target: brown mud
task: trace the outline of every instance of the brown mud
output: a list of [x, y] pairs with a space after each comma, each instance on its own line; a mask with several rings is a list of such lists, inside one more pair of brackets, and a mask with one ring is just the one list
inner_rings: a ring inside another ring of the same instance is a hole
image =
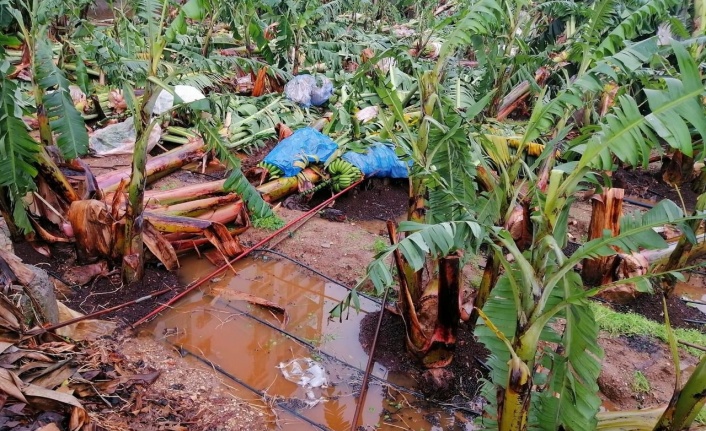
[[168, 292], [155, 299], [141, 302], [101, 316], [101, 319], [114, 320], [121, 325], [129, 325], [135, 322], [152, 310], [160, 302], [165, 301], [179, 293], [182, 289], [176, 274], [152, 264], [147, 265], [144, 279], [129, 286], [123, 286], [119, 269], [106, 276], [99, 276], [92, 282], [84, 286], [73, 286], [65, 284], [59, 280], [64, 271], [77, 265], [73, 246], [65, 245], [57, 246], [52, 248], [53, 258], [48, 258], [36, 252], [28, 242], [15, 244], [15, 252], [25, 263], [39, 266], [48, 271], [50, 275], [59, 285], [58, 298], [71, 308], [84, 314], [89, 314], [137, 299], [167, 288], [173, 288], [174, 292]]
[[[219, 429], [197, 427], [219, 417], [237, 422], [244, 429], [260, 429], [277, 424], [286, 430], [302, 430], [302, 422], [280, 406], [285, 406], [335, 430], [347, 429], [357, 398], [361, 375], [320, 353], [328, 352], [359, 369], [364, 368], [378, 315], [378, 307], [369, 302], [364, 313], [338, 324], [327, 321], [327, 312], [346, 291], [305, 270], [265, 252], [243, 261], [235, 277], [228, 271], [144, 328], [166, 344], [145, 337], [120, 339], [115, 345], [135, 370], [160, 369], [164, 375], [142, 395], [127, 394], [129, 401], [115, 417], [107, 410], [97, 412], [121, 425], [126, 411], [138, 405], [146, 411], [120, 426], [135, 429]], [[416, 429], [409, 424], [423, 424], [423, 428], [465, 429], [470, 411], [480, 411], [477, 395], [487, 352], [462, 325], [455, 360], [451, 367], [453, 388], [439, 393], [405, 350], [402, 320], [386, 311], [376, 355], [375, 374], [394, 383], [427, 394], [430, 398], [447, 399], [445, 409], [378, 382], [371, 386], [364, 414], [366, 424], [381, 423], [384, 429]], [[344, 222], [329, 221], [316, 215], [302, 227], [291, 232], [273, 248], [352, 288], [357, 284], [380, 245], [388, 243], [384, 220], [403, 218], [407, 205], [406, 181], [372, 179], [336, 201], [333, 206], [347, 215]], [[608, 406], [624, 409], [663, 404], [671, 396], [673, 373], [664, 343], [637, 337], [600, 338], [606, 353], [600, 384]], [[180, 286], [214, 269], [205, 259], [187, 258], [180, 274], [170, 273], [155, 265], [149, 266], [144, 282], [122, 288], [119, 273], [98, 279], [84, 288], [62, 288], [69, 306], [83, 313], [98, 311], [174, 285], [175, 291], [103, 317], [128, 325], [177, 293]], [[302, 355], [322, 360], [332, 385], [320, 394], [326, 401], [310, 411], [301, 404], [306, 401], [306, 391], [283, 379], [276, 365]], [[281, 325], [281, 317], [255, 306], [236, 301], [236, 311], [224, 299], [213, 300], [212, 291], [218, 283], [281, 303], [291, 317], [285, 329], [320, 348], [319, 353], [247, 316], [252, 314], [274, 325]], [[616, 177], [639, 198], [660, 200], [663, 195], [679, 201], [672, 189], [659, 183], [652, 171], [619, 172]], [[58, 275], [76, 263], [72, 246], [53, 247], [54, 258], [46, 259], [25, 243], [16, 245], [17, 253], [26, 263], [39, 264]], [[204, 176], [195, 164], [151, 185], [155, 189], [165, 189], [222, 178], [223, 172], [210, 166]], [[706, 320], [701, 312], [675, 296], [668, 303], [673, 326], [703, 329], [703, 325], [686, 320]], [[660, 322], [664, 319], [659, 295], [653, 295], [616, 308], [622, 311], [633, 311]], [[578, 242], [590, 219], [590, 202], [578, 202], [572, 210], [570, 230]], [[264, 393], [257, 397], [215, 369], [216, 364]], [[125, 161], [117, 157], [92, 160], [96, 172], [111, 170]], [[252, 228], [240, 237], [244, 245], [252, 245], [271, 233]], [[652, 386], [647, 393], [639, 393], [631, 386], [636, 371], [643, 373]], [[703, 279], [691, 279], [690, 298], [703, 300]], [[271, 148], [266, 147], [244, 159], [243, 167], [254, 167]], [[275, 213], [288, 223], [304, 213], [275, 206]], [[204, 380], [191, 386], [184, 383], [194, 369]], [[311, 207], [330, 196], [330, 191], [319, 192], [310, 203]], [[243, 408], [232, 411], [220, 410], [231, 403]], [[683, 189], [687, 206], [694, 201]], [[210, 369], [196, 358], [214, 364]], [[687, 367], [694, 360], [685, 355]], [[640, 209], [626, 204], [626, 210]], [[233, 401], [232, 396], [249, 403]]]
[[[398, 316], [386, 311], [383, 319], [375, 352], [374, 359], [392, 371], [405, 373], [417, 383], [420, 391], [438, 399], [450, 399], [450, 402], [463, 403], [471, 403], [476, 401], [480, 387], [480, 379], [487, 377], [487, 370], [484, 363], [490, 353], [484, 346], [476, 341], [472, 333], [463, 326], [459, 329], [457, 343], [452, 364], [447, 369], [453, 375], [444, 376], [453, 382], [451, 390], [439, 390], [439, 387], [424, 376], [424, 370], [420, 368], [416, 360], [409, 355], [406, 348], [404, 338], [405, 330], [403, 320]], [[365, 351], [369, 355], [372, 342], [379, 317], [379, 311], [367, 315], [361, 322], [359, 340]]]

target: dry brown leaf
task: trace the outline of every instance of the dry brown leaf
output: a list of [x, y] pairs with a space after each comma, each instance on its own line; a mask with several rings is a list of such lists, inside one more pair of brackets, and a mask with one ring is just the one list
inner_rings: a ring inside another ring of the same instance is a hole
[[24, 403], [28, 403], [21, 389], [23, 383], [15, 374], [8, 370], [0, 367], [0, 392], [3, 392], [16, 399]]
[[22, 390], [22, 392], [27, 398], [31, 405], [37, 408], [48, 410], [55, 410], [57, 403], [82, 408], [81, 403], [74, 396], [64, 393], [51, 390], [32, 384], [25, 384]]
[[37, 429], [36, 431], [61, 431], [61, 430], [55, 423], [51, 423]]
[[56, 365], [49, 367], [41, 373], [31, 378], [25, 378], [25, 381], [30, 382], [33, 384], [49, 389], [53, 389], [61, 385], [65, 381], [75, 374], [77, 369], [71, 366], [70, 361], [66, 360], [56, 364]]
[[73, 407], [69, 424], [69, 429], [72, 431], [77, 431], [83, 429], [87, 431], [91, 424], [90, 417], [86, 411], [83, 407]]
[[14, 345], [13, 344], [13, 343], [2, 341], [0, 341], [0, 354], [4, 353], [7, 350]]
[[163, 263], [166, 269], [171, 271], [179, 268], [178, 258], [174, 249], [170, 243], [163, 237], [161, 233], [156, 230], [149, 220], [145, 220], [143, 224], [143, 239], [145, 244], [152, 254], [162, 263]]
[[72, 202], [68, 212], [67, 217], [71, 224], [81, 259], [88, 261], [94, 261], [99, 257], [110, 257], [114, 258], [118, 257], [112, 232], [113, 219], [110, 213], [109, 206], [97, 200], [81, 200]]
[[[88, 319], [60, 328], [56, 330], [57, 335], [79, 341], [88, 340], [94, 340], [103, 336], [108, 335], [114, 332], [117, 326], [116, 322], [94, 319]], [[71, 309], [61, 302], [58, 302], [60, 318], [61, 323], [84, 315]], [[75, 345], [66, 345], [66, 350], [70, 346], [72, 351]], [[58, 346], [55, 348], [59, 349], [62, 347]]]

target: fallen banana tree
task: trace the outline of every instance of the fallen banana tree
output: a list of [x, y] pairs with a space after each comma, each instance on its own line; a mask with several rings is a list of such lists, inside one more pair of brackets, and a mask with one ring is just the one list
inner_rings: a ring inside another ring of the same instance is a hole
[[[145, 171], [145, 180], [148, 184], [161, 178], [190, 163], [203, 159], [207, 152], [205, 145], [202, 139], [196, 139], [191, 142], [147, 161]], [[131, 172], [131, 168], [126, 168], [102, 175], [96, 176], [96, 180], [99, 187], [106, 194], [117, 190], [121, 182], [129, 180]]]
[[[222, 200], [207, 199], [209, 206], [199, 201], [188, 202], [190, 208], [169, 211], [169, 206], [158, 211], [145, 211], [143, 216], [145, 244], [152, 254], [170, 270], [178, 268], [177, 250], [171, 245], [170, 240], [179, 240], [200, 245], [209, 243], [226, 256], [232, 257], [243, 251], [238, 240], [226, 227], [224, 223], [241, 222], [239, 233], [248, 227], [249, 221], [242, 202], [231, 195], [227, 197], [225, 205], [217, 206]], [[90, 261], [100, 257], [118, 260], [121, 256], [120, 252], [124, 239], [124, 223], [122, 219], [124, 211], [119, 204], [112, 206], [98, 200], [81, 200], [73, 203], [66, 216], [71, 224], [80, 259]], [[204, 218], [188, 217], [177, 215], [182, 213], [191, 211], [195, 208], [199, 209], [197, 217]], [[218, 217], [219, 222], [211, 219], [214, 215]], [[180, 245], [178, 251], [187, 249]]]

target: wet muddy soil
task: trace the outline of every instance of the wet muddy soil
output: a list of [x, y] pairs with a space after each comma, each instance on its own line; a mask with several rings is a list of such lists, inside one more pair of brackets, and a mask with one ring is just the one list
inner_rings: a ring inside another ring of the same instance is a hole
[[[441, 387], [428, 377], [413, 358], [408, 354], [404, 339], [405, 330], [403, 320], [398, 316], [386, 311], [382, 321], [378, 344], [375, 351], [374, 359], [392, 371], [403, 372], [416, 382], [420, 390], [432, 398], [446, 400], [450, 402], [470, 404], [476, 400], [480, 387], [480, 379], [488, 376], [484, 363], [490, 353], [483, 345], [477, 342], [471, 332], [462, 326], [459, 330], [458, 339], [453, 362], [447, 369], [452, 374], [443, 376], [445, 382], [451, 383], [448, 387]], [[359, 340], [365, 351], [369, 354], [379, 316], [379, 311], [367, 315], [361, 322]]]
[[60, 280], [64, 272], [77, 264], [73, 246], [64, 245], [52, 248], [52, 258], [48, 258], [36, 252], [28, 242], [15, 244], [15, 253], [26, 263], [39, 266], [47, 271], [54, 280], [57, 286], [58, 298], [71, 308], [83, 314], [90, 314], [134, 300], [164, 289], [171, 288], [174, 292], [168, 292], [154, 299], [141, 302], [101, 316], [101, 319], [111, 319], [124, 326], [132, 324], [147, 314], [160, 303], [167, 300], [180, 292], [181, 288], [177, 275], [153, 264], [147, 264], [144, 279], [129, 286], [122, 286], [120, 270], [110, 272], [108, 276], [99, 276], [92, 282], [84, 286], [73, 286]]
[[[679, 194], [673, 187], [667, 184], [662, 180], [661, 163], [653, 163], [646, 169], [620, 170], [616, 172], [613, 178], [614, 186], [626, 189], [626, 194], [647, 200], [653, 203], [656, 203], [663, 199], [669, 199], [679, 204], [681, 202]], [[690, 184], [686, 184], [679, 189], [687, 209], [693, 209], [698, 196], [691, 190]]]

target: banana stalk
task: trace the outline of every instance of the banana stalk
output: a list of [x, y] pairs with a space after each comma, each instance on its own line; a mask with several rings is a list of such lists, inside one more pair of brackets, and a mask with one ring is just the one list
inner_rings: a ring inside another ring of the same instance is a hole
[[703, 356], [700, 362], [686, 383], [681, 389], [675, 391], [666, 409], [655, 426], [653, 431], [676, 431], [689, 428], [689, 427], [706, 402], [706, 356]]
[[[238, 195], [232, 194], [223, 196], [219, 196], [185, 202], [168, 206], [160, 207], [150, 208], [151, 212], [167, 215], [194, 217], [198, 217], [203, 214], [208, 213], [212, 213], [218, 208], [224, 205], [233, 203], [239, 199]], [[237, 208], [238, 213], [241, 208]]]
[[512, 357], [508, 363], [509, 368], [507, 388], [498, 388], [498, 416], [499, 431], [522, 431], [527, 430], [527, 418], [529, 409], [532, 381], [529, 367], [516, 355], [512, 351]]
[[633, 411], [602, 412], [597, 415], [597, 426], [596, 431], [652, 431], [657, 421], [665, 410], [665, 407], [658, 407], [656, 408]]
[[[263, 199], [267, 202], [273, 202], [298, 191], [298, 186], [299, 182], [297, 177], [284, 177], [273, 180], [256, 188], [262, 195]], [[307, 180], [313, 184], [318, 183], [321, 179], [320, 175], [311, 169], [306, 167], [301, 173]]]
[[[163, 191], [159, 190], [154, 190], [145, 192], [145, 202], [147, 206], [154, 205], [171, 205], [213, 195], [222, 194], [227, 192], [223, 189], [226, 180], [215, 181], [187, 186], [176, 189]], [[106, 197], [107, 201], [112, 198]]]
[[[206, 150], [204, 143], [201, 138], [189, 144], [178, 148], [151, 159], [146, 163], [144, 180], [148, 183], [152, 182], [187, 164], [203, 158]], [[105, 193], [113, 192], [117, 190], [120, 182], [130, 178], [131, 168], [128, 168], [115, 171], [107, 174], [95, 176], [100, 189]]]

